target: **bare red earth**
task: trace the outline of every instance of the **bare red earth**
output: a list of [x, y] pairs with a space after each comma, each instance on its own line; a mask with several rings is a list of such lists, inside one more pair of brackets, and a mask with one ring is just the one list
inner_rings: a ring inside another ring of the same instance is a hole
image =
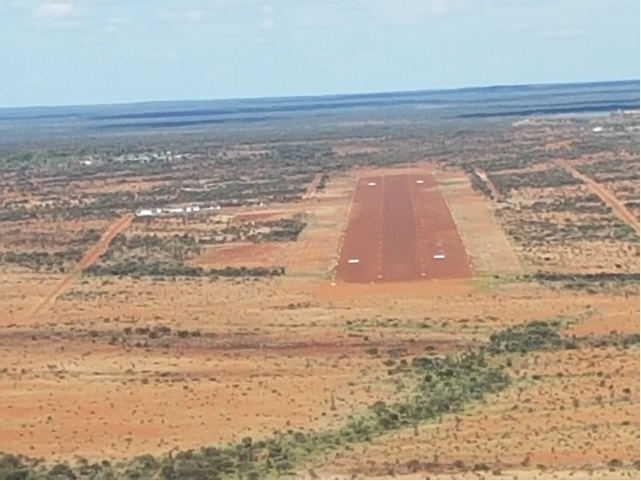
[[[347, 282], [391, 282], [430, 279], [449, 279], [466, 278], [471, 275], [470, 263], [447, 205], [432, 175], [388, 175], [359, 179], [355, 192], [348, 225], [344, 237], [337, 270], [337, 279]], [[433, 256], [446, 256], [440, 260]]]

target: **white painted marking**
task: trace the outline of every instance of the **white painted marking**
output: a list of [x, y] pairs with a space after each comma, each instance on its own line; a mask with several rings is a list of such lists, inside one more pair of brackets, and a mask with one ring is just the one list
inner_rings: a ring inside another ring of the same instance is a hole
[[374, 186], [377, 184], [374, 182], [370, 182], [369, 181], [368, 186]]
[[445, 255], [443, 254], [437, 254], [433, 256], [433, 259], [439, 259], [437, 260], [445, 259]]
[[417, 180], [416, 183], [419, 184], [424, 184], [424, 180]]
[[349, 259], [348, 262], [348, 264], [357, 264], [361, 261], [358, 259]]

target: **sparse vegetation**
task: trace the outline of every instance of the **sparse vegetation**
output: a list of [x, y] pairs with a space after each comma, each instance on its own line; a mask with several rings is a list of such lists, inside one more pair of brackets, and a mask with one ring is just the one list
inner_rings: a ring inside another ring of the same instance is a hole
[[[304, 460], [328, 451], [353, 444], [368, 441], [389, 431], [412, 426], [442, 415], [459, 411], [472, 402], [510, 386], [510, 379], [504, 367], [497, 361], [506, 355], [569, 348], [558, 333], [559, 322], [533, 322], [493, 334], [487, 344], [478, 350], [442, 357], [416, 357], [391, 372], [392, 376], [405, 376], [413, 380], [414, 387], [410, 389], [406, 401], [394, 402], [378, 401], [365, 413], [350, 418], [344, 426], [335, 430], [302, 432], [291, 430], [277, 433], [261, 441], [246, 437], [239, 442], [224, 446], [176, 451], [157, 457], [147, 454], [113, 465], [108, 462], [92, 463], [82, 459], [74, 466], [63, 462], [50, 467], [41, 460], [5, 454], [0, 458], [1, 479], [76, 479], [80, 478], [101, 479], [116, 477], [127, 479], [209, 479], [213, 478], [262, 479], [292, 476], [296, 466]], [[139, 327], [136, 332], [148, 336], [151, 332], [169, 334], [170, 330], [162, 325], [153, 329]], [[477, 472], [490, 470], [485, 464], [479, 464], [474, 468]], [[633, 342], [639, 343], [637, 334]], [[124, 333], [129, 335], [134, 332], [129, 330]]]
[[72, 266], [78, 262], [82, 256], [82, 252], [77, 250], [69, 250], [50, 253], [48, 252], [19, 252], [9, 251], [1, 254], [1, 262], [8, 264], [14, 264], [31, 269], [37, 272], [42, 270], [49, 271], [65, 272]]
[[[462, 477], [564, 476], [638, 476], [638, 236], [599, 195], [558, 167], [564, 161], [595, 180], [638, 217], [638, 115], [500, 117], [489, 122], [468, 118], [439, 118], [440, 105], [430, 110], [385, 106], [379, 110], [331, 111], [253, 125], [231, 122], [196, 130], [130, 130], [117, 136], [103, 130], [91, 138], [52, 138], [45, 142], [0, 141], [0, 268], [3, 285], [0, 384], [3, 395], [3, 450], [29, 456], [0, 455], [0, 478], [87, 479], [144, 478], [332, 478]], [[473, 265], [474, 279], [407, 285], [331, 285], [332, 270], [357, 176], [378, 174], [374, 167], [394, 167], [394, 171], [433, 171]], [[205, 211], [135, 218], [103, 251], [93, 249], [110, 227], [136, 208], [213, 206]], [[79, 259], [93, 258], [83, 276], [76, 276]], [[492, 199], [493, 188], [476, 171], [495, 180], [501, 194]], [[561, 320], [516, 324], [539, 316]]]
[[194, 267], [178, 264], [165, 263], [152, 261], [135, 263], [127, 262], [119, 262], [104, 266], [97, 264], [92, 265], [83, 272], [90, 276], [113, 276], [120, 277], [124, 276], [135, 277], [152, 277], [161, 279], [167, 277], [209, 277], [214, 279], [218, 277], [267, 277], [280, 276], [285, 274], [285, 269], [279, 266], [273, 267], [227, 267], [220, 269], [205, 269], [201, 267]]
[[528, 171], [517, 174], [499, 174], [493, 173], [487, 175], [502, 195], [509, 196], [512, 190], [519, 189], [524, 187], [537, 188], [547, 187], [552, 188], [578, 184], [577, 180], [564, 170], [560, 168], [555, 167], [546, 170], [538, 171]]
[[519, 326], [502, 331], [492, 335], [489, 343], [486, 348], [488, 352], [493, 354], [508, 353], [524, 353], [534, 351], [551, 350], [560, 348], [563, 344], [562, 339], [556, 330], [560, 327], [560, 322], [534, 322], [521, 326]]
[[638, 273], [626, 273], [608, 272], [580, 274], [540, 272], [530, 275], [525, 275], [523, 279], [530, 280], [534, 280], [546, 284], [557, 285], [565, 289], [576, 290], [586, 290], [590, 291], [599, 290], [611, 290], [624, 289], [629, 286], [638, 287], [640, 276]]

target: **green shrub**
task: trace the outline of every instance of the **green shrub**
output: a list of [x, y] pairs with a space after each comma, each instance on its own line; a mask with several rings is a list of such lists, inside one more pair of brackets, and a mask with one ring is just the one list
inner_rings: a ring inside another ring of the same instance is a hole
[[558, 349], [563, 346], [563, 340], [557, 331], [559, 324], [555, 322], [535, 321], [522, 326], [512, 327], [490, 336], [490, 341], [485, 348], [487, 352], [495, 354], [504, 353], [527, 352], [545, 350]]

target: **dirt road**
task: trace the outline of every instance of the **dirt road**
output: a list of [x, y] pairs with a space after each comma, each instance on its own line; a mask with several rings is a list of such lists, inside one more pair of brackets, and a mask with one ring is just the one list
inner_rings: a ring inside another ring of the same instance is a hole
[[305, 200], [313, 199], [316, 195], [316, 190], [322, 179], [322, 175], [321, 173], [317, 173], [314, 178], [308, 186], [306, 192], [301, 199]]
[[612, 209], [616, 216], [633, 228], [639, 236], [640, 230], [639, 219], [627, 209], [623, 203], [610, 191], [589, 177], [584, 175], [579, 172], [568, 162], [564, 160], [557, 160], [557, 164], [563, 168], [569, 173], [577, 179], [585, 183], [587, 187]]
[[501, 194], [494, 184], [490, 179], [487, 174], [484, 170], [479, 168], [475, 168], [475, 174], [488, 186], [495, 200], [502, 200], [502, 196]]
[[133, 219], [133, 214], [128, 214], [119, 219], [108, 227], [96, 244], [86, 251], [80, 261], [59, 283], [54, 289], [27, 314], [26, 319], [31, 320], [43, 309], [52, 304], [59, 295], [67, 289], [82, 272], [85, 269], [94, 263], [107, 249], [112, 240], [120, 233], [129, 227]]

